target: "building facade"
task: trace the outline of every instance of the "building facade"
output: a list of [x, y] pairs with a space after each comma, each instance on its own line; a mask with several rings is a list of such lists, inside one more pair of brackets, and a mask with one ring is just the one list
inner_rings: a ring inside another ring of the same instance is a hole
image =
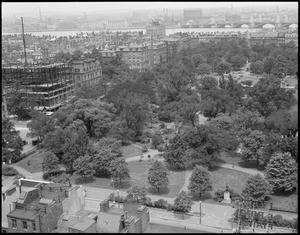
[[74, 96], [75, 83], [70, 65], [65, 63], [56, 63], [54, 64], [24, 67], [13, 66], [7, 67], [2, 67], [2, 84], [7, 94], [7, 99], [9, 99], [12, 88], [19, 81], [21, 91], [26, 95], [27, 106], [31, 106], [36, 110], [41, 110], [53, 111], [57, 109]]
[[149, 53], [148, 46], [145, 44], [132, 44], [128, 46], [118, 47], [116, 51], [116, 53], [121, 55], [123, 61], [128, 65], [130, 69], [136, 69], [142, 71], [146, 70], [150, 68]]
[[75, 83], [75, 90], [76, 90], [85, 85], [93, 85], [98, 83], [102, 77], [102, 70], [101, 66], [100, 61], [96, 59], [92, 59], [78, 58], [79, 59], [75, 59], [70, 62], [70, 66], [72, 67], [72, 72], [74, 77]]
[[163, 24], [162, 26], [158, 21], [152, 21], [152, 23], [150, 25], [146, 26], [146, 35], [149, 36], [156, 38], [162, 37], [166, 35], [166, 28]]
[[163, 42], [150, 42], [152, 43], [148, 43], [149, 56], [150, 66], [151, 68], [159, 64], [167, 61], [167, 47], [165, 43]]

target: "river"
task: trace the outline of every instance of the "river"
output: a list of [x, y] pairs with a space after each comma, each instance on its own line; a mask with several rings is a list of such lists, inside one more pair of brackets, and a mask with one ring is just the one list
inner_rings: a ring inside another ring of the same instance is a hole
[[[211, 33], [212, 32], [239, 32], [237, 31], [244, 32], [248, 31], [250, 32], [254, 32], [259, 30], [260, 29], [255, 29], [235, 28], [174, 28], [170, 29], [166, 29], [166, 35], [168, 35], [180, 32], [184, 33], [189, 32], [189, 33], [194, 32], [198, 32], [196, 33], [203, 32], [203, 33], [207, 32]], [[25, 34], [31, 34], [35, 36], [38, 36], [49, 35], [57, 37], [66, 36], [76, 36], [76, 34], [85, 33], [91, 33], [94, 31], [90, 30], [87, 31], [83, 30], [79, 30], [77, 31], [60, 31], [30, 32], [25, 32]], [[144, 35], [146, 33], [146, 29], [140, 28], [142, 29], [121, 29], [101, 30], [94, 30], [95, 34], [96, 33], [103, 31], [118, 32], [116, 31], [127, 32], [131, 32], [129, 31], [136, 32], [143, 31]], [[2, 33], [2, 35], [18, 34], [22, 34], [20, 33]]]

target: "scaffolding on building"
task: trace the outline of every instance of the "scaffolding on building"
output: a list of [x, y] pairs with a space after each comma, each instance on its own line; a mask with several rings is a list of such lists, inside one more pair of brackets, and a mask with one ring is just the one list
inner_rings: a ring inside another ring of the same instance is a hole
[[56, 64], [25, 66], [2, 66], [2, 84], [7, 94], [8, 99], [13, 88], [18, 82], [20, 89], [20, 91], [26, 94], [26, 101], [28, 106], [32, 106], [35, 110], [52, 111], [56, 110], [74, 96], [75, 82], [72, 73], [72, 67], [67, 63], [54, 63]]

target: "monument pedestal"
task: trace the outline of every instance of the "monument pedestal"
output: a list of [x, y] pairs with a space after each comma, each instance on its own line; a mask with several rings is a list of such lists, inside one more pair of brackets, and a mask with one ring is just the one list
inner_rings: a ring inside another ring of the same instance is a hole
[[230, 192], [229, 191], [225, 191], [224, 194], [224, 198], [222, 202], [225, 203], [231, 203], [230, 194]]

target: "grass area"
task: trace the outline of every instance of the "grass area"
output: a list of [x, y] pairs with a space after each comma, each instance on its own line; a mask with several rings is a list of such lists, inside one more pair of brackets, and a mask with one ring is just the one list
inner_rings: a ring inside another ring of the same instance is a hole
[[121, 150], [124, 158], [128, 158], [141, 155], [142, 151], [143, 150], [133, 145], [129, 145], [127, 146], [122, 146]]
[[[162, 188], [158, 194], [156, 189], [152, 187], [148, 183], [147, 176], [148, 178], [148, 170], [150, 166], [150, 162], [147, 160], [141, 161], [143, 162], [136, 161], [128, 163], [130, 172], [131, 180], [127, 182], [123, 182], [121, 186], [117, 181], [114, 185], [115, 189], [119, 189], [126, 190], [133, 186], [144, 187], [148, 188], [148, 194], [157, 195], [161, 195], [165, 197], [175, 197], [180, 190], [183, 186], [185, 179], [185, 171], [170, 171], [169, 180], [170, 182], [168, 188]], [[109, 178], [99, 178], [97, 177], [84, 180], [74, 175], [70, 176], [71, 182], [92, 187], [107, 188], [112, 188], [111, 179]]]
[[[45, 157], [51, 154], [50, 152], [42, 149], [39, 150], [38, 150], [34, 153], [28, 156], [17, 163], [15, 164], [18, 166], [23, 168], [32, 173], [42, 172], [42, 163]], [[30, 164], [27, 163], [30, 162]]]
[[[269, 203], [273, 203], [274, 208], [275, 207], [279, 207], [294, 210], [297, 208], [298, 208], [298, 194], [294, 193], [282, 193], [280, 194], [275, 194], [271, 195], [271, 199], [270, 199]], [[276, 213], [275, 211], [274, 213]]]
[[185, 180], [185, 172], [183, 171], [174, 171], [170, 170], [169, 181], [169, 183], [168, 188], [161, 189], [159, 193], [157, 192], [156, 188], [150, 187], [152, 186], [148, 184], [148, 170], [150, 166], [149, 160], [145, 160], [141, 162], [137, 161], [129, 163], [129, 167], [131, 176], [131, 185], [133, 186], [137, 186], [141, 187], [145, 186], [148, 190], [148, 193], [154, 195], [161, 195], [165, 197], [175, 197], [181, 189], [183, 187]]
[[[201, 200], [206, 202], [210, 202], [214, 203], [213, 197], [215, 196], [214, 193], [219, 190], [225, 190], [226, 186], [227, 182], [228, 183], [230, 188], [234, 190], [236, 193], [241, 194], [243, 188], [247, 180], [251, 175], [243, 172], [238, 171], [225, 168], [217, 167], [213, 168], [215, 169], [209, 171], [209, 172], [211, 176], [212, 186], [212, 190], [207, 192], [205, 193], [207, 194], [202, 195]], [[200, 200], [199, 195], [200, 194], [192, 194], [193, 198], [193, 200], [199, 201]]]

